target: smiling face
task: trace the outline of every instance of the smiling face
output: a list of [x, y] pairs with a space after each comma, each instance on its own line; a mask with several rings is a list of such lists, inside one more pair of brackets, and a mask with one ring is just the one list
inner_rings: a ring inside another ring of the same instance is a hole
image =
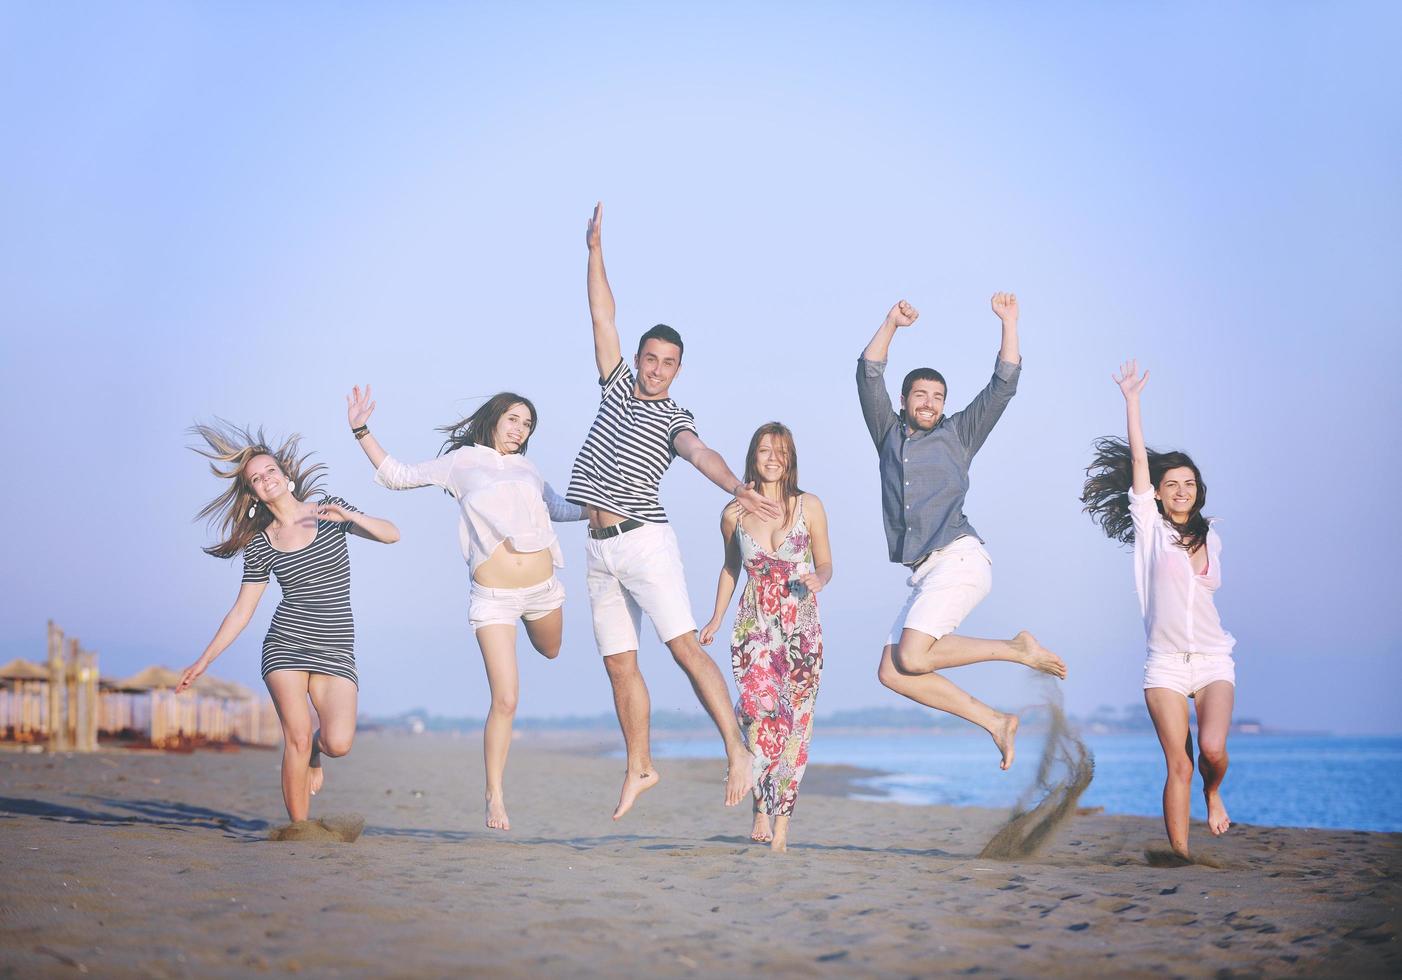
[[289, 492], [286, 476], [274, 458], [266, 454], [261, 454], [251, 458], [245, 465], [242, 472], [244, 479], [256, 499], [265, 504]]
[[635, 367], [637, 386], [642, 398], [661, 399], [667, 397], [670, 385], [681, 367], [681, 349], [675, 344], [656, 338], [648, 338], [635, 358]]
[[1198, 480], [1192, 467], [1180, 466], [1171, 468], [1165, 471], [1156, 490], [1156, 497], [1162, 505], [1165, 515], [1174, 522], [1181, 524], [1187, 521], [1198, 501], [1199, 489]]
[[765, 434], [760, 439], [755, 451], [754, 465], [756, 473], [760, 480], [766, 483], [780, 483], [788, 473], [790, 464], [788, 450], [783, 438], [774, 434]]
[[902, 407], [907, 423], [913, 428], [925, 431], [932, 430], [942, 417], [946, 394], [945, 386], [941, 381], [921, 379], [915, 381], [902, 399]]
[[529, 439], [534, 425], [534, 420], [528, 407], [523, 403], [517, 402], [508, 407], [498, 420], [492, 434], [493, 445], [500, 454], [512, 454], [520, 452], [523, 444]]

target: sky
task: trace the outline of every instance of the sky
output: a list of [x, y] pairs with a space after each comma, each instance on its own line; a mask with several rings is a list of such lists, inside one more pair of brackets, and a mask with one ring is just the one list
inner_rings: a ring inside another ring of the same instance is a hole
[[[923, 314], [891, 347], [890, 378], [929, 364], [949, 378], [952, 411], [989, 379], [1000, 338], [989, 295], [1018, 292], [1024, 367], [1018, 394], [974, 463], [966, 511], [994, 558], [994, 591], [963, 624], [967, 634], [1004, 637], [1026, 627], [1069, 662], [1064, 698], [1073, 713], [1140, 703], [1144, 641], [1128, 554], [1093, 527], [1077, 501], [1094, 437], [1123, 432], [1123, 402], [1109, 374], [1131, 355], [1152, 371], [1143, 406], [1149, 445], [1193, 453], [1224, 543], [1219, 611], [1237, 641], [1237, 714], [1283, 728], [1397, 733], [1399, 516], [1394, 503], [1402, 316], [1402, 74], [1394, 57], [1402, 14], [1392, 3], [505, 4], [53, 3], [0, 5], [0, 214], [0, 407], [7, 453], [0, 657], [42, 658], [48, 618], [98, 652], [104, 676], [194, 661], [237, 594], [241, 566], [202, 554], [213, 533], [192, 517], [221, 488], [189, 447], [188, 425], [217, 417], [302, 436], [331, 471], [326, 487], [402, 528], [398, 545], [351, 541], [361, 710], [483, 716], [489, 695], [467, 619], [468, 571], [457, 550], [454, 503], [437, 491], [384, 491], [347, 430], [343, 397], [354, 383], [375, 385], [375, 434], [402, 460], [434, 456], [437, 433], [498, 389], [525, 392], [541, 411], [529, 456], [561, 489], [598, 404], [584, 281], [584, 227], [595, 200], [605, 201], [604, 243], [625, 351], [656, 321], [674, 325], [688, 345], [672, 394], [695, 414], [701, 436], [739, 471], [751, 431], [773, 418], [794, 429], [802, 484], [825, 501], [835, 576], [820, 598], [827, 656], [818, 712], [907, 704], [875, 681], [881, 644], [906, 594], [903, 569], [886, 561], [876, 460], [856, 405], [854, 362], [889, 307], [904, 297]], [[612, 702], [589, 626], [582, 526], [563, 525], [566, 643], [553, 663], [520, 644], [522, 716], [605, 714]], [[696, 620], [709, 619], [722, 550], [717, 521], [726, 496], [680, 460], [663, 481], [661, 497], [680, 538]], [[1027, 670], [997, 663], [950, 675], [995, 707], [1018, 708], [1042, 697]], [[641, 663], [658, 711], [696, 712], [689, 684], [645, 624]], [[260, 643], [278, 596], [275, 588], [211, 673], [257, 686]], [[712, 651], [728, 675], [728, 618]]]

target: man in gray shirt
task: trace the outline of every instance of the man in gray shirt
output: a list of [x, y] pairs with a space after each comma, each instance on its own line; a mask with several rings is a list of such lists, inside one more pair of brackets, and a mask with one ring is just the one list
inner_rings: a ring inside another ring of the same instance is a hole
[[1064, 679], [1066, 664], [1024, 630], [1008, 641], [955, 636], [956, 627], [991, 590], [991, 559], [961, 509], [969, 486], [969, 465], [1016, 392], [1021, 366], [1017, 334], [1018, 304], [1013, 293], [996, 293], [990, 302], [1002, 325], [1002, 342], [992, 379], [964, 410], [945, 417], [946, 382], [934, 368], [916, 368], [903, 379], [899, 415], [891, 405], [884, 378], [888, 348], [898, 330], [914, 325], [920, 313], [903, 299], [892, 308], [857, 362], [856, 380], [864, 418], [879, 455], [884, 521], [890, 560], [911, 568], [909, 596], [896, 619], [883, 652], [878, 677], [885, 686], [917, 702], [962, 717], [988, 730], [1000, 752], [1002, 770], [1012, 764], [1018, 717], [988, 707], [936, 672], [941, 669], [988, 661], [1013, 661]]

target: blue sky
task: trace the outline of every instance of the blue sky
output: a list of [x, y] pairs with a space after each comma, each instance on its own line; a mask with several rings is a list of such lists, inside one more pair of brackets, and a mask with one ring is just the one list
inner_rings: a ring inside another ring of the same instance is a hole
[[[402, 459], [433, 455], [435, 432], [499, 389], [524, 391], [542, 412], [531, 458], [561, 487], [597, 402], [585, 295], [583, 229], [594, 200], [606, 201], [606, 248], [625, 349], [658, 320], [680, 329], [688, 351], [673, 392], [735, 469], [755, 426], [776, 417], [796, 431], [803, 483], [828, 504], [837, 574], [821, 598], [828, 652], [820, 710], [903, 703], [874, 680], [879, 646], [904, 595], [902, 571], [885, 560], [875, 459], [855, 404], [853, 361], [893, 301], [907, 297], [924, 315], [893, 347], [891, 375], [928, 363], [948, 376], [955, 408], [987, 381], [999, 340], [987, 296], [1011, 288], [1021, 296], [1024, 369], [1020, 392], [975, 463], [967, 512], [994, 556], [994, 591], [965, 625], [982, 636], [1029, 628], [1070, 662], [1065, 698], [1074, 711], [1139, 702], [1143, 643], [1128, 555], [1095, 532], [1076, 501], [1091, 440], [1124, 424], [1110, 371], [1128, 355], [1152, 368], [1145, 418], [1151, 446], [1187, 448], [1201, 464], [1225, 546], [1220, 611], [1238, 641], [1238, 714], [1289, 727], [1396, 732], [1398, 513], [1393, 505], [1402, 293], [1400, 75], [1392, 56], [1402, 16], [1391, 4], [707, 4], [703, 5], [191, 4], [50, 4], [0, 7], [0, 105], [8, 133], [0, 164], [0, 391], [11, 476], [0, 485], [7, 520], [0, 658], [41, 655], [49, 616], [100, 653], [105, 674], [194, 660], [238, 591], [239, 566], [203, 556], [206, 530], [190, 518], [218, 488], [186, 446], [185, 426], [216, 415], [302, 434], [331, 469], [330, 488], [403, 528], [397, 546], [352, 545], [363, 709], [482, 714], [487, 688], [466, 620], [467, 571], [456, 550], [453, 503], [437, 493], [381, 490], [345, 427], [343, 394], [356, 382], [376, 385], [376, 434]], [[604, 713], [612, 703], [589, 631], [581, 529], [565, 526], [566, 644], [555, 664], [522, 651], [522, 714]], [[716, 522], [724, 497], [682, 462], [663, 481], [663, 500], [680, 535], [697, 621], [708, 617], [721, 550]], [[1024, 671], [993, 664], [953, 675], [990, 703], [1014, 707], [1038, 696]], [[642, 660], [658, 709], [695, 710], [685, 679], [652, 639]], [[277, 597], [271, 589], [254, 623], [213, 672], [256, 685], [260, 639]]]

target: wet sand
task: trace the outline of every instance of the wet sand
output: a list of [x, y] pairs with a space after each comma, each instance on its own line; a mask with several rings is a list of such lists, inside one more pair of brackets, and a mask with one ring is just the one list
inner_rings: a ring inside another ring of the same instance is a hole
[[1402, 972], [1397, 938], [1401, 834], [1237, 826], [1220, 840], [1195, 823], [1192, 840], [1218, 867], [1154, 868], [1145, 855], [1164, 841], [1156, 818], [1075, 815], [1036, 857], [1010, 863], [976, 857], [1008, 816], [1001, 811], [857, 801], [840, 796], [857, 771], [811, 766], [785, 856], [748, 841], [749, 813], [722, 807], [721, 762], [664, 760], [661, 783], [619, 824], [609, 820], [621, 775], [621, 761], [522, 740], [513, 748], [507, 791], [513, 831], [501, 835], [482, 827], [480, 740], [363, 733], [349, 758], [327, 761], [327, 787], [313, 802], [313, 816], [358, 812], [367, 824], [357, 843], [271, 842], [268, 833], [285, 821], [278, 793], [278, 752], [102, 754], [65, 757], [0, 752], [0, 976], [242, 976], [261, 973], [352, 976], [917, 975], [988, 974], [1017, 977], [1295, 975], [1395, 976]]

